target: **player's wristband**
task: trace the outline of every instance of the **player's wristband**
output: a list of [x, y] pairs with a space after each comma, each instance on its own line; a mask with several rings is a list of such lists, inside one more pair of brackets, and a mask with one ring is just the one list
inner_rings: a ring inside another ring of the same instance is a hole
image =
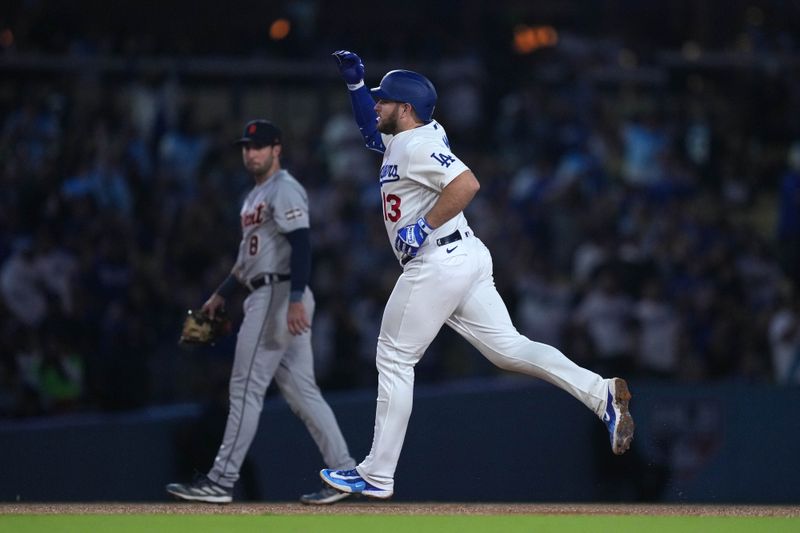
[[290, 293], [289, 301], [293, 303], [296, 302], [300, 302], [302, 299], [303, 295], [305, 291], [303, 290], [292, 290]]
[[229, 274], [228, 276], [217, 289], [215, 292], [221, 296], [226, 299], [230, 297], [239, 285], [237, 278], [233, 274]]
[[417, 224], [420, 228], [425, 234], [430, 234], [435, 228], [432, 227], [427, 221], [425, 217], [420, 217], [422, 218], [418, 219]]
[[365, 84], [363, 79], [358, 82], [359, 83], [353, 84], [347, 84], [347, 86], [350, 91], [354, 91], [364, 86]]

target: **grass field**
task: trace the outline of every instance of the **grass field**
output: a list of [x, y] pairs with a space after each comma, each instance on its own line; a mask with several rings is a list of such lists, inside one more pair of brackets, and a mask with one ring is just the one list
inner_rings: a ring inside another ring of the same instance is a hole
[[698, 533], [719, 532], [733, 533], [744, 532], [800, 532], [800, 519], [771, 517], [653, 516], [628, 516], [522, 515], [506, 516], [442, 515], [438, 516], [424, 515], [270, 515], [264, 516], [192, 515], [18, 515], [0, 517], [0, 531], [20, 533], [79, 533], [102, 532], [126, 533], [143, 532], [186, 533], [327, 532], [425, 532], [458, 533], [481, 532], [555, 532], [561, 533], [612, 532], [616, 533], [633, 532], [659, 533], [664, 532]]
[[440, 504], [360, 505], [343, 504], [321, 508], [311, 508], [293, 504], [216, 506], [124, 504], [66, 504], [17, 506], [0, 504], [0, 533], [118, 533], [151, 532], [180, 533], [321, 532], [374, 533], [407, 532], [415, 533], [528, 532], [586, 533], [603, 532], [615, 533], [710, 532], [738, 533], [743, 532], [776, 533], [800, 531], [800, 507], [666, 506]]

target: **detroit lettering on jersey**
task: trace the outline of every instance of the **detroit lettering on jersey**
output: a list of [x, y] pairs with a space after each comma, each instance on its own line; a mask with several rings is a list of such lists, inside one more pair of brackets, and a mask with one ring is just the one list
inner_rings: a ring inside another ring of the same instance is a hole
[[267, 181], [254, 187], [247, 195], [239, 212], [242, 230], [242, 238], [233, 272], [241, 280], [247, 280], [264, 273], [289, 273], [291, 248], [285, 234], [298, 229], [309, 227], [308, 202], [306, 191], [287, 171], [282, 169]]
[[[262, 203], [257, 206], [255, 210], [243, 213], [241, 217], [242, 227], [246, 228], [247, 227], [260, 224], [264, 222], [264, 214], [266, 207], [264, 203]], [[286, 211], [284, 214], [287, 220], [293, 220], [297, 218], [301, 218], [303, 215], [303, 211], [299, 208], [293, 208]]]
[[255, 210], [242, 213], [241, 218], [241, 223], [243, 228], [254, 225], [260, 224], [264, 222], [264, 218], [263, 214], [267, 206], [263, 203], [257, 205]]

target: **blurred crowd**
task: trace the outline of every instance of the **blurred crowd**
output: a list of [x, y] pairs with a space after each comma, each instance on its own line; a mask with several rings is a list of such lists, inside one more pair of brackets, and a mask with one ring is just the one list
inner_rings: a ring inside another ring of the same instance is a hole
[[[585, 55], [551, 55], [509, 81], [492, 83], [497, 67], [466, 51], [430, 73], [441, 94], [435, 115], [446, 127], [454, 150], [475, 172], [483, 187], [466, 214], [473, 228], [493, 253], [496, 283], [519, 330], [532, 339], [554, 345], [578, 363], [604, 374], [696, 383], [727, 379], [783, 385], [800, 385], [800, 132], [794, 119], [800, 112], [800, 86], [788, 77], [722, 72], [671, 72], [661, 83], [603, 82], [581, 74], [592, 70]], [[209, 387], [225, 386], [235, 341], [233, 335], [214, 347], [186, 353], [175, 346], [184, 312], [201, 304], [231, 269], [240, 236], [238, 209], [252, 183], [232, 142], [249, 116], [237, 115], [209, 123], [192, 95], [198, 87], [171, 75], [153, 80], [135, 73], [125, 79], [53, 81], [31, 78], [5, 84], [0, 103], [0, 415], [21, 417], [78, 410], [113, 410], [207, 398]], [[313, 333], [318, 379], [326, 390], [375, 386], [374, 352], [383, 306], [399, 272], [381, 221], [377, 173], [380, 158], [365, 149], [344, 98], [314, 122], [316, 127], [287, 134], [285, 166], [308, 188], [312, 218], [313, 280], [317, 304]], [[432, 382], [498, 374], [477, 352], [450, 331], [443, 331], [418, 366], [417, 381]], [[343, 86], [326, 83], [317, 98], [345, 95]], [[236, 319], [241, 293], [228, 306]], [[229, 99], [236, 100], [240, 88], [232, 86]]]

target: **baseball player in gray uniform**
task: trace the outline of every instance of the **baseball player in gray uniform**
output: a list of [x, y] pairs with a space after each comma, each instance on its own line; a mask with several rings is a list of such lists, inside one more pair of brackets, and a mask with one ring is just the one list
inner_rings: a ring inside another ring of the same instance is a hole
[[625, 453], [633, 437], [634, 425], [628, 406], [630, 395], [626, 382], [619, 378], [606, 379], [577, 365], [554, 347], [529, 340], [515, 330], [506, 307], [494, 285], [491, 254], [471, 229], [463, 212], [479, 189], [479, 182], [467, 166], [452, 153], [444, 127], [432, 118], [437, 96], [431, 81], [416, 72], [397, 69], [386, 74], [378, 87], [368, 90], [364, 83], [364, 65], [356, 54], [344, 50], [333, 54], [349, 90], [355, 118], [368, 147], [384, 155], [379, 177], [385, 226], [397, 258], [403, 270], [386, 305], [378, 339], [376, 363], [379, 377], [373, 444], [369, 455], [354, 469], [324, 469], [319, 474], [330, 486], [347, 493], [359, 493], [376, 498], [390, 498], [394, 491], [394, 476], [412, 408], [414, 367], [444, 323], [455, 330], [498, 367], [541, 378], [565, 390], [592, 410], [607, 425], [614, 454]]
[[[246, 197], [240, 213], [243, 234], [236, 262], [229, 276], [202, 306], [202, 310], [212, 316], [225, 306], [225, 301], [238, 286], [244, 285], [250, 292], [244, 301], [244, 318], [238, 333], [230, 382], [230, 407], [223, 439], [210, 471], [189, 483], [167, 484], [166, 491], [180, 499], [217, 503], [232, 502], [233, 487], [239, 477], [240, 469], [257, 430], [265, 392], [273, 378], [293, 412], [304, 422], [327, 464], [334, 468], [351, 468], [355, 466], [332, 410], [323, 398], [315, 381], [310, 331], [315, 302], [308, 284], [310, 272], [309, 208], [306, 190], [290, 173], [280, 167], [281, 131], [267, 120], [256, 120], [246, 124], [243, 135], [237, 142], [241, 147], [244, 165], [255, 180], [255, 186]], [[301, 496], [301, 502], [311, 504], [330, 504], [342, 499], [343, 494], [324, 485], [320, 491]]]

